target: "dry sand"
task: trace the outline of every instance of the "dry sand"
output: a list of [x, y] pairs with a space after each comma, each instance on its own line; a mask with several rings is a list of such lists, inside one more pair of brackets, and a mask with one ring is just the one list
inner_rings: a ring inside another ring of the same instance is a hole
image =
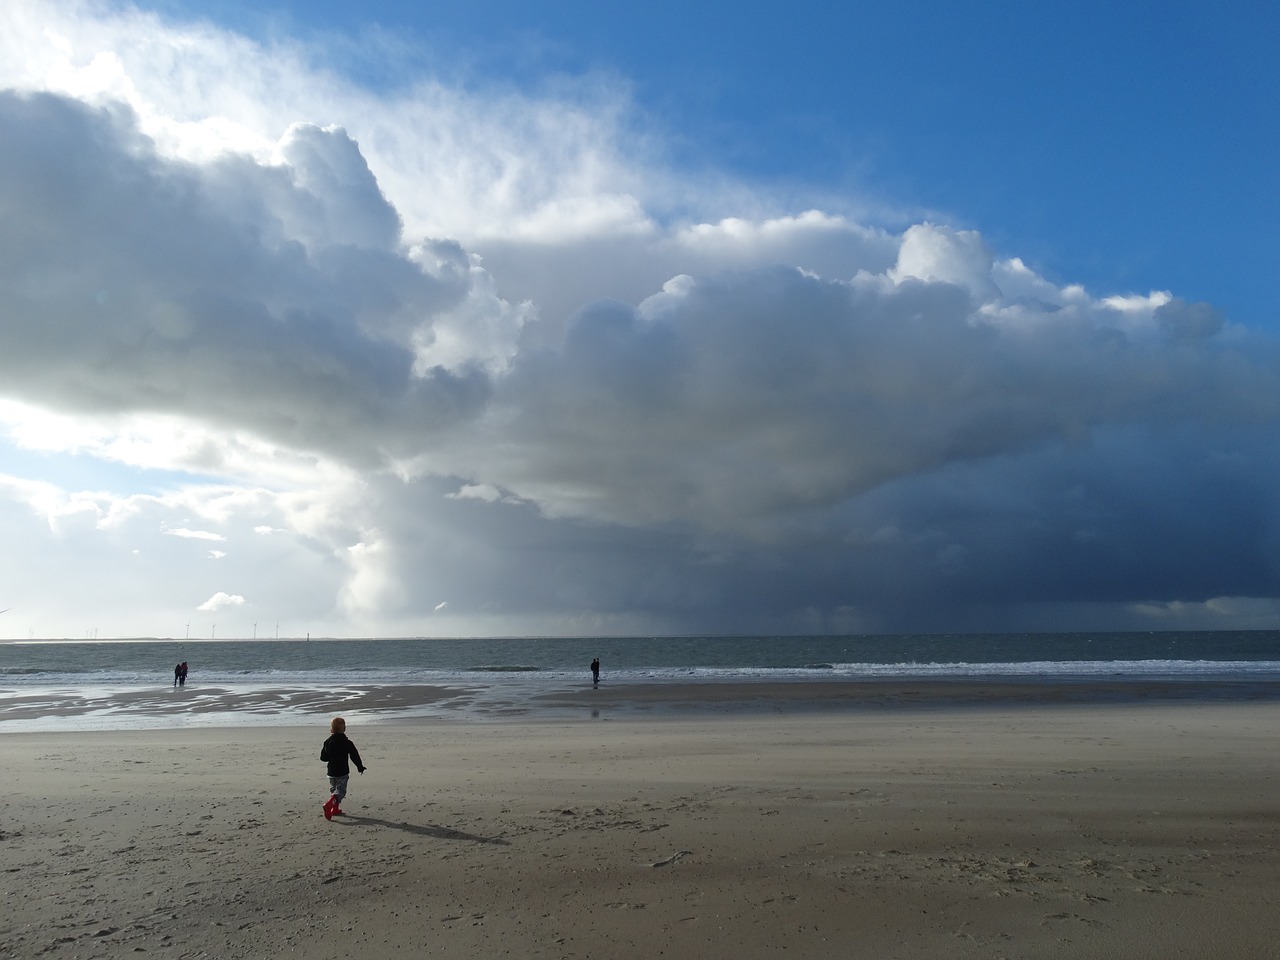
[[0, 796], [0, 957], [340, 958], [795, 958], [1275, 957], [1280, 951], [1280, 760], [1274, 747], [1280, 704], [1181, 704], [954, 707], [831, 713], [515, 722], [426, 722], [349, 727], [370, 771], [352, 779], [346, 818], [323, 820], [324, 767], [317, 758], [326, 726], [7, 735], [0, 742], [5, 789]]

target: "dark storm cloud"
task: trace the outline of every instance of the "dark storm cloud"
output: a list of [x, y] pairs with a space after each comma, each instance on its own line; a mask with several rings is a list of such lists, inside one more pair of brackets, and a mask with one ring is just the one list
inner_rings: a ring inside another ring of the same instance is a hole
[[352, 467], [360, 481], [320, 491], [308, 544], [351, 573], [340, 589], [348, 606], [412, 624], [435, 612], [559, 624], [627, 623], [671, 630], [936, 629], [1014, 625], [1023, 611], [1274, 594], [1278, 545], [1280, 359], [1271, 338], [1232, 327], [1213, 307], [1163, 295], [1103, 299], [1049, 283], [1016, 261], [996, 261], [976, 234], [923, 223], [897, 236], [817, 216], [754, 226], [737, 222], [665, 231], [648, 222], [591, 242], [491, 237], [483, 270], [465, 246], [445, 238], [409, 238], [354, 141], [341, 130], [298, 123], [285, 132], [273, 163], [230, 152], [200, 163], [164, 156], [127, 109], [43, 94], [0, 93], [0, 369], [6, 398], [61, 411], [160, 413]]
[[[457, 471], [536, 505], [543, 514], [607, 525], [542, 530], [579, 564], [545, 564], [508, 547], [503, 528], [487, 529], [486, 542], [509, 563], [502, 596], [535, 609], [567, 589], [582, 608], [639, 611], [707, 629], [1026, 629], [1050, 607], [1270, 595], [1277, 576], [1280, 467], [1273, 455], [1280, 412], [1280, 365], [1272, 340], [1224, 327], [1211, 308], [1170, 300], [1136, 319], [1105, 303], [1022, 305], [1013, 323], [962, 283], [864, 277], [848, 283], [775, 268], [676, 282], [641, 306], [597, 302], [577, 314], [560, 348], [528, 351], [519, 356], [456, 458]], [[496, 502], [484, 510], [511, 518], [512, 508]]]
[[694, 523], [625, 526], [549, 520], [530, 505], [441, 499], [445, 485], [426, 480], [383, 490], [391, 548], [432, 592], [403, 597], [404, 609], [422, 612], [443, 596], [462, 609], [547, 618], [596, 615], [604, 620], [624, 613], [654, 629], [714, 632], [865, 630], [924, 631], [1174, 627], [1188, 623], [1174, 616], [1159, 620], [1130, 610], [1138, 601], [1178, 601], [1189, 608], [1220, 597], [1269, 596], [1280, 571], [1280, 466], [1270, 432], [1245, 428], [1212, 433], [1200, 427], [1100, 427], [1085, 442], [1048, 442], [1019, 453], [956, 462], [896, 479], [835, 505], [789, 512], [787, 530], [768, 539], [707, 530]]
[[1191, 346], [1156, 329], [1136, 334], [1105, 325], [1105, 311], [1048, 311], [1034, 324], [1010, 326], [990, 321], [970, 291], [955, 283], [862, 277], [851, 282], [825, 280], [786, 267], [674, 282], [638, 307], [606, 302], [587, 306], [576, 316], [560, 348], [524, 352], [501, 382], [482, 427], [470, 431], [468, 456], [485, 465], [484, 479], [543, 505], [550, 512], [629, 523], [682, 522], [764, 536], [810, 510], [833, 507], [891, 480], [1052, 443], [1082, 444], [1098, 427], [1129, 424], [1272, 424], [1280, 409], [1280, 384], [1271, 343], [1198, 341]]

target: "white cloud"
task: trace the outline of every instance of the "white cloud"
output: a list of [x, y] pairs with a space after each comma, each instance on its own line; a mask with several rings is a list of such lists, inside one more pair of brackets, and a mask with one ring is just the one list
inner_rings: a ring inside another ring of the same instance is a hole
[[929, 223], [911, 226], [903, 236], [896, 264], [887, 275], [897, 283], [912, 280], [956, 284], [985, 299], [989, 298], [996, 292], [992, 279], [993, 257], [979, 234], [974, 231], [959, 231]]
[[340, 602], [350, 616], [359, 617], [374, 614], [384, 608], [397, 608], [403, 601], [404, 583], [401, 570], [397, 567], [392, 543], [383, 537], [375, 530], [366, 530], [366, 539], [347, 548], [345, 558], [351, 572], [341, 593]]
[[[139, 561], [115, 603], [156, 606], [161, 625], [186, 615], [176, 597], [211, 588], [171, 538], [235, 541], [235, 557], [212, 549], [220, 575], [255, 584], [255, 606], [334, 633], [413, 632], [428, 618], [443, 628], [578, 624], [578, 629], [775, 629], [880, 623], [978, 604], [1106, 603], [1126, 615], [1265, 589], [1278, 516], [1270, 495], [1280, 388], [1275, 344], [1170, 291], [1103, 294], [1052, 282], [974, 232], [931, 221], [896, 230], [782, 202], [738, 183], [711, 186], [654, 163], [619, 88], [550, 98], [455, 90], [426, 80], [379, 97], [316, 64], [317, 52], [288, 42], [268, 49], [219, 30], [101, 6], [30, 2], [0, 12], [0, 310], [0, 413], [18, 469], [0, 481], [0, 502], [11, 541], [84, 570], [126, 549]], [[1127, 543], [1170, 544], [1200, 551], [1194, 575], [1132, 561]], [[1210, 521], [1165, 506], [1208, 491], [1225, 495]], [[245, 599], [219, 591], [198, 609], [209, 613]], [[1224, 543], [1243, 534], [1253, 547], [1227, 562]], [[111, 468], [110, 484], [83, 479], [84, 463]]]
[[227, 538], [219, 534], [207, 531], [193, 530], [185, 528], [176, 528], [164, 531], [167, 535], [185, 538], [198, 539], [217, 541], [223, 541]]
[[503, 499], [503, 494], [499, 489], [489, 484], [464, 484], [456, 492], [447, 495], [449, 499], [469, 500], [477, 500], [488, 503], [494, 503]]
[[563, 97], [524, 97], [508, 93], [467, 92], [425, 79], [389, 97], [375, 97], [318, 63], [324, 52], [281, 40], [264, 47], [209, 25], [185, 25], [134, 10], [32, 0], [0, 12], [0, 85], [65, 93], [88, 102], [127, 102], [165, 155], [203, 163], [228, 150], [268, 160], [281, 154], [276, 139], [297, 120], [326, 126], [340, 121], [360, 144], [384, 188], [396, 196], [410, 236], [469, 238], [489, 235], [558, 238], [642, 229], [647, 216], [630, 189], [640, 184], [634, 160], [646, 153], [644, 137], [627, 134], [625, 93], [594, 78]]
[[245, 604], [245, 598], [239, 595], [229, 594], [219, 591], [197, 607], [198, 612], [215, 612], [230, 607], [237, 607]]

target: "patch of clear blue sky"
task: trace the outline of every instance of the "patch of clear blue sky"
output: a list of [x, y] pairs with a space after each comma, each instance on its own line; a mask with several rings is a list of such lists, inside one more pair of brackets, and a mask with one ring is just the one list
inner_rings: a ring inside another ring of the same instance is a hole
[[119, 462], [75, 453], [29, 450], [16, 446], [6, 437], [0, 436], [0, 475], [37, 478], [62, 490], [126, 496], [138, 494], [160, 494], [171, 491], [185, 484], [203, 484], [218, 482], [218, 478], [178, 471], [143, 468]]
[[1183, 0], [1052, 0], [1048, 2], [934, 2], [706, 3], [660, 0], [624, 5], [578, 0], [475, 0], [466, 4], [395, 0], [309, 0], [292, 4], [229, 0], [142, 0], [141, 6], [172, 14], [203, 17], [253, 36], [359, 36], [379, 27], [406, 47], [404, 61], [359, 59], [334, 66], [375, 87], [400, 83], [413, 68], [480, 82], [542, 84], [547, 76], [605, 70], [631, 83], [636, 102], [672, 133], [676, 160], [752, 178], [877, 197], [903, 209], [934, 210], [954, 224], [979, 229], [1002, 255], [1019, 255], [1056, 281], [1085, 283], [1094, 293], [1172, 291], [1190, 300], [1208, 299], [1235, 321], [1280, 329], [1271, 294], [1280, 210], [1275, 158], [1280, 154], [1280, 4], [1233, 0], [1213, 4]]

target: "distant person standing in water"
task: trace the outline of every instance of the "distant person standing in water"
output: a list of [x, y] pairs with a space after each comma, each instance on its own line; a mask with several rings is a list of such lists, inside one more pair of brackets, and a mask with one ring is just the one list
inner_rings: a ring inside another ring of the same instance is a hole
[[188, 665], [186, 661], [183, 661], [178, 668], [178, 685], [184, 688], [188, 673]]
[[183, 668], [182, 662], [175, 665], [174, 672], [174, 687], [177, 687], [182, 676]]
[[593, 679], [593, 686], [598, 686], [600, 670], [600, 662], [598, 658], [594, 658], [590, 667]]

